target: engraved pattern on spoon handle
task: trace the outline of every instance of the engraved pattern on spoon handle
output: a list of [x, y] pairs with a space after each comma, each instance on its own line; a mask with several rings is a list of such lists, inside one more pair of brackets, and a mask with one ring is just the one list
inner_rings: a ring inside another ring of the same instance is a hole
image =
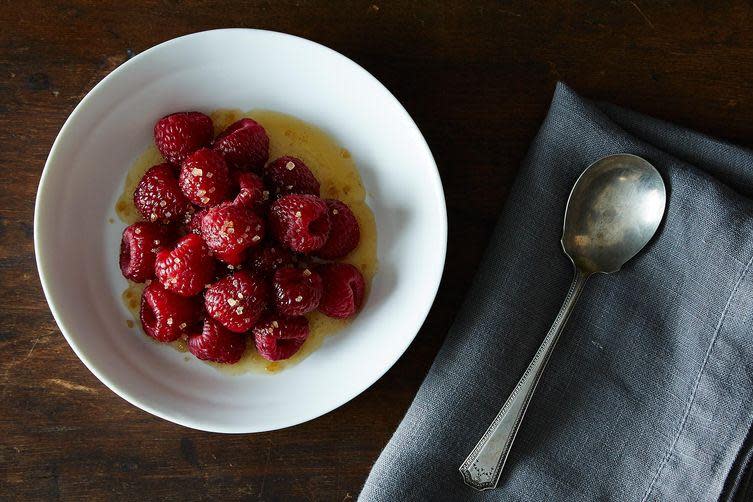
[[496, 487], [506, 460], [531, 398], [559, 337], [589, 276], [576, 269], [575, 275], [563, 304], [550, 329], [525, 372], [504, 404], [502, 408], [480, 440], [460, 467], [460, 471], [466, 484], [477, 490], [488, 490]]

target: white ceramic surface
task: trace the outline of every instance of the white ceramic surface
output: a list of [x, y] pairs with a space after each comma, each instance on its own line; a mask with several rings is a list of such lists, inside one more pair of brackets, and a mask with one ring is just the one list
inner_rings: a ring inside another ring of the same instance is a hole
[[[446, 211], [441, 183], [432, 155], [419, 130], [397, 100], [371, 75], [349, 59], [316, 43], [284, 34], [257, 30], [229, 29], [194, 34], [163, 43], [131, 59], [107, 76], [82, 100], [63, 126], [52, 148], [38, 190], [34, 226], [36, 258], [43, 289], [58, 325], [78, 357], [105, 385], [136, 406], [175, 423], [209, 431], [241, 433], [278, 429], [311, 420], [347, 402], [370, 386], [393, 365], [415, 337], [435, 297], [443, 269], [446, 247]], [[349, 150], [360, 169], [378, 227], [379, 269], [365, 308], [349, 327], [332, 337], [301, 363], [274, 375], [257, 374], [229, 375], [149, 339], [125, 325], [129, 315], [120, 298], [126, 283], [120, 274], [117, 259], [123, 226], [115, 217], [113, 206], [122, 189], [127, 169], [152, 140], [152, 126], [159, 117], [179, 110], [211, 111], [218, 108], [269, 109], [291, 114], [322, 128]]]

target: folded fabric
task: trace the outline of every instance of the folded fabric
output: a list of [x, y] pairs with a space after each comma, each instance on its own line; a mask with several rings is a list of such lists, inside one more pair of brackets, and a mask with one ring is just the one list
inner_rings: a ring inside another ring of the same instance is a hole
[[[753, 200], [753, 152], [620, 108], [583, 99], [559, 83], [548, 114], [523, 163], [473, 285], [440, 352], [399, 428], [377, 461], [359, 497], [364, 501], [427, 500], [531, 500], [708, 501], [732, 496], [742, 484], [751, 441], [746, 439], [753, 417]], [[643, 156], [661, 172], [668, 189], [667, 213], [653, 241], [617, 274], [591, 277], [543, 375], [518, 434], [496, 490], [477, 492], [463, 484], [458, 468], [504, 403], [552, 323], [572, 279], [572, 266], [559, 245], [567, 196], [579, 174], [597, 158], [623, 152]]]

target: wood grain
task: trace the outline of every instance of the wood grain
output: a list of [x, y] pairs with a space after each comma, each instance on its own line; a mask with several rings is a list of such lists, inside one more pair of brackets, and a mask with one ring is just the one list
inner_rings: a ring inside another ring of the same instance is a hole
[[[752, 143], [753, 9], [747, 2], [604, 1], [544, 2], [295, 1], [219, 2], [146, 1], [142, 2], [1, 0], [0, 9], [0, 257], [0, 499], [124, 500], [141, 499], [184, 500], [347, 500], [355, 498], [374, 460], [404, 414], [444, 337], [476, 267], [519, 164], [544, 115], [556, 81], [562, 79], [587, 96], [611, 101], [742, 144]], [[54, 137], [78, 101], [98, 80], [129, 57], [167, 39], [197, 31], [230, 26], [262, 28], [292, 33], [323, 43], [360, 63], [390, 88], [415, 119], [434, 152], [445, 187], [450, 220], [450, 243], [442, 288], [427, 321], [410, 349], [378, 383], [347, 405], [319, 419], [292, 429], [257, 435], [229, 436], [192, 431], [153, 417], [127, 404], [98, 382], [69, 349], [51, 317], [36, 274], [33, 252], [33, 206], [39, 177]]]

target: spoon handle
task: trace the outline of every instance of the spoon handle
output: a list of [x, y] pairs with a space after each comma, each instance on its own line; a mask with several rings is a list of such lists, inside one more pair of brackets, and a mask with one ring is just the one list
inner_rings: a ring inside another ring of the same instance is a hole
[[488, 490], [496, 487], [512, 445], [534, 391], [560, 335], [589, 276], [576, 268], [575, 275], [561, 308], [550, 329], [527, 368], [500, 411], [472, 451], [459, 468], [465, 483], [476, 490]]

